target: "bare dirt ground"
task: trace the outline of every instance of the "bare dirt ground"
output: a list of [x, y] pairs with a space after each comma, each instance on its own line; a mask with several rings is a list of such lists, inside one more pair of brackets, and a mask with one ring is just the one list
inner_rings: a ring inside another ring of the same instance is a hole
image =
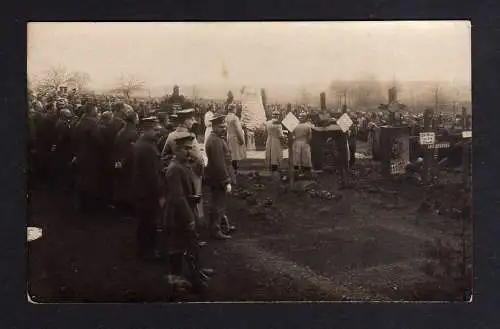
[[[228, 242], [211, 241], [202, 250], [203, 266], [216, 269], [208, 290], [202, 295], [177, 296], [175, 300], [200, 301], [403, 300], [464, 300], [471, 289], [471, 222], [467, 206], [467, 194], [459, 188], [460, 175], [453, 173], [443, 174], [442, 185], [426, 189], [413, 182], [388, 182], [381, 179], [372, 163], [367, 159], [356, 166], [357, 174], [349, 188], [341, 189], [335, 174], [321, 173], [313, 180], [298, 182], [294, 190], [289, 190], [288, 184], [262, 174], [257, 176], [250, 170], [239, 176], [237, 185], [229, 203], [228, 216], [239, 229]], [[135, 220], [122, 218], [112, 211], [91, 217], [74, 214], [66, 194], [42, 189], [32, 191], [29, 225], [43, 228], [43, 237], [29, 244], [28, 271], [29, 291], [33, 300], [41, 302], [155, 302], [172, 300], [171, 288], [165, 278], [165, 267], [160, 263], [145, 263], [135, 259]], [[464, 239], [467, 258], [465, 267], [461, 264]], [[252, 164], [247, 162], [247, 169], [252, 169]], [[466, 224], [463, 232], [462, 217]]]

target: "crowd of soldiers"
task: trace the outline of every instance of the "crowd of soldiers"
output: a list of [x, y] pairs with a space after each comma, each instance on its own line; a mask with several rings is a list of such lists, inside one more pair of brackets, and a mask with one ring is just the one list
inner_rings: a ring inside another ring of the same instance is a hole
[[[246, 157], [246, 146], [250, 144], [245, 126], [240, 121], [242, 106], [232, 101], [196, 106], [185, 99], [175, 87], [173, 95], [162, 101], [141, 102], [110, 99], [82, 98], [78, 100], [59, 97], [50, 99], [34, 99], [30, 104], [29, 114], [28, 169], [30, 189], [42, 185], [63, 190], [70, 196], [77, 211], [91, 215], [112, 207], [123, 216], [137, 218], [137, 257], [146, 260], [167, 260], [171, 275], [188, 277], [194, 290], [204, 289], [212, 269], [201, 269], [198, 249], [208, 243], [200, 238], [205, 235], [218, 240], [228, 240], [236, 229], [230, 222], [226, 212], [227, 197], [236, 181], [239, 161]], [[335, 122], [339, 115], [348, 111], [345, 107], [338, 112], [303, 106], [265, 106], [266, 112], [271, 119], [265, 123], [265, 165], [277, 177], [285, 145], [283, 139], [293, 139], [294, 169], [308, 173], [312, 167], [310, 146], [313, 126], [326, 126]], [[353, 123], [348, 132], [349, 165], [354, 165], [357, 139], [371, 140], [375, 127], [385, 125], [389, 119], [386, 112], [348, 112]], [[422, 116], [403, 112], [398, 119], [412, 129], [412, 135], [416, 135], [422, 126]], [[281, 122], [288, 111], [298, 116], [299, 123], [291, 135], [284, 130]], [[204, 187], [209, 197], [210, 213], [205, 217], [203, 203]], [[440, 123], [446, 122], [446, 117], [437, 116]], [[196, 139], [203, 136], [201, 145]]]
[[[117, 102], [101, 107], [90, 99], [85, 99], [76, 107], [71, 105], [67, 99], [59, 97], [55, 102], [41, 103], [40, 99], [32, 102], [29, 110], [28, 183], [30, 188], [37, 188], [41, 185], [62, 190], [72, 197], [73, 204], [78, 212], [93, 215], [108, 208], [113, 208], [124, 216], [137, 218], [137, 256], [146, 261], [167, 260], [171, 276], [188, 278], [193, 290], [198, 291], [204, 288], [213, 269], [201, 268], [198, 249], [207, 243], [199, 237], [204, 234], [218, 240], [227, 240], [236, 229], [229, 221], [226, 211], [226, 200], [235, 182], [234, 164], [227, 141], [226, 116], [216, 112], [210, 120], [211, 131], [204, 143], [206, 158], [201, 154], [200, 147], [192, 130], [196, 122], [194, 109], [182, 105], [173, 112], [153, 112], [141, 118], [136, 109], [124, 102]], [[203, 185], [209, 190], [210, 215], [206, 223], [203, 208]], [[235, 106], [230, 105], [228, 118], [234, 115]], [[244, 142], [238, 138], [237, 143], [241, 147]]]

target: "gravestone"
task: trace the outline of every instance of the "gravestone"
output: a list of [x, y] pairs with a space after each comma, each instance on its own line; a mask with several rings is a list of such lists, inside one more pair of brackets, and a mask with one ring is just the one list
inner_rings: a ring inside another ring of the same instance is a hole
[[321, 170], [327, 167], [333, 168], [347, 164], [347, 152], [346, 137], [338, 125], [332, 125], [325, 127], [312, 127], [311, 154], [313, 169], [317, 170]]
[[402, 126], [395, 127], [391, 126], [384, 126], [380, 128], [380, 159], [382, 166], [382, 173], [386, 176], [390, 176], [404, 174], [406, 165], [409, 163], [410, 159], [409, 136], [408, 127]]

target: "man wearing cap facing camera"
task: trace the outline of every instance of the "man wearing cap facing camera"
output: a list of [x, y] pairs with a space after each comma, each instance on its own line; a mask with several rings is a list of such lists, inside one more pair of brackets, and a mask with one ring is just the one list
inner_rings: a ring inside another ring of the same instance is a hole
[[163, 219], [163, 226], [165, 230], [165, 246], [169, 257], [170, 269], [171, 274], [178, 276], [182, 276], [182, 264], [187, 263], [189, 270], [188, 277], [193, 285], [194, 290], [198, 290], [204, 287], [208, 278], [204, 272], [200, 269], [198, 254], [198, 236], [196, 230], [196, 207], [201, 202], [201, 197], [196, 191], [189, 162], [193, 148], [195, 136], [188, 132], [178, 132], [172, 141], [175, 143], [174, 156], [168, 167], [165, 175], [167, 187], [166, 201]]
[[[196, 121], [194, 117], [195, 112], [194, 109], [177, 110], [175, 117], [177, 127], [173, 132], [168, 135], [164, 148], [162, 152], [162, 157], [174, 154], [176, 146], [175, 139], [179, 136], [183, 136], [186, 132], [190, 132], [193, 126]], [[195, 138], [192, 144], [192, 149], [190, 153], [190, 163], [189, 167], [191, 168], [196, 191], [198, 195], [202, 195], [202, 180], [205, 163], [201, 151]], [[203, 201], [196, 208], [198, 222], [203, 222], [204, 217], [203, 208]]]
[[210, 188], [211, 192], [211, 203], [210, 226], [212, 236], [217, 239], [223, 240], [232, 238], [228, 234], [237, 229], [230, 225], [227, 216], [225, 215], [226, 209], [226, 195], [231, 192], [231, 185], [234, 181], [234, 175], [232, 171], [232, 158], [227, 144], [224, 139], [226, 133], [225, 116], [216, 116], [211, 121], [213, 130], [207, 140], [206, 149], [206, 153], [208, 161], [207, 166], [205, 171], [207, 184]]
[[155, 256], [155, 246], [156, 220], [165, 201], [164, 194], [164, 187], [161, 172], [162, 168], [160, 156], [156, 143], [159, 136], [161, 127], [157, 119], [153, 117], [142, 119], [141, 126], [143, 133], [133, 147], [133, 167], [131, 184], [138, 224], [136, 233], [137, 241], [137, 251], [138, 257], [145, 259], [153, 259]]

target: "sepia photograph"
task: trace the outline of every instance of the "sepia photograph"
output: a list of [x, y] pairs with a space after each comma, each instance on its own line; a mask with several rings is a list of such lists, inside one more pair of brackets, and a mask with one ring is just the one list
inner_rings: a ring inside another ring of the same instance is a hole
[[334, 21], [330, 22], [36, 22], [27, 23], [27, 80], [26, 164], [27, 298], [32, 303], [322, 302], [471, 302], [473, 294], [471, 27], [469, 21]]

